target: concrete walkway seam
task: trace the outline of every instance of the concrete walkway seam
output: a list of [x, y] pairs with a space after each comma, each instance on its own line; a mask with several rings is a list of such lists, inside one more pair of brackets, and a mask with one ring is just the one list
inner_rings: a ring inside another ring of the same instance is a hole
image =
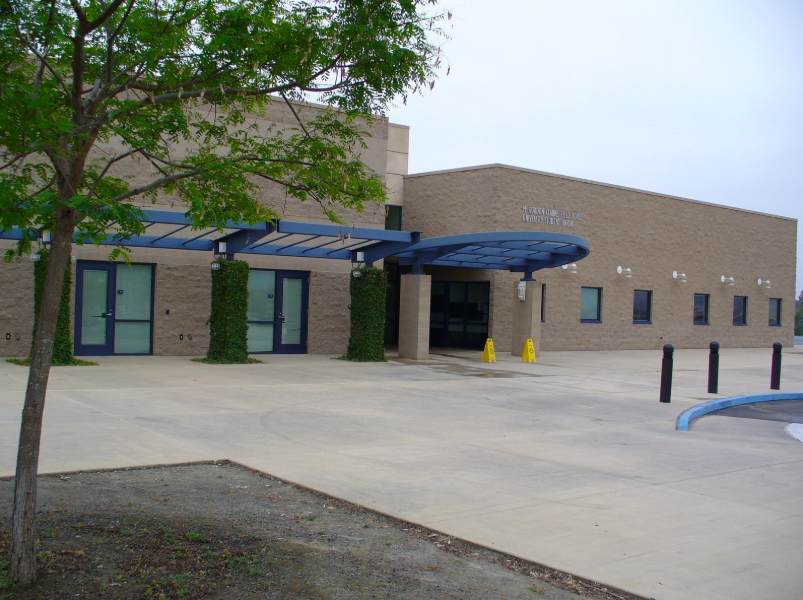
[[677, 418], [676, 429], [680, 431], [688, 431], [692, 422], [700, 417], [722, 409], [746, 404], [762, 402], [786, 400], [803, 400], [803, 393], [797, 392], [790, 393], [779, 393], [741, 396], [714, 400], [693, 407], [685, 411]]

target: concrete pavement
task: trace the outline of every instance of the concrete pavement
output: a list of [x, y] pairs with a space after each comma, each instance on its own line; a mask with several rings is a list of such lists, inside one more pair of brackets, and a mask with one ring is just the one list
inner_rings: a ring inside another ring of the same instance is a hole
[[[40, 471], [49, 472], [225, 458], [413, 522], [595, 580], [659, 599], [786, 599], [800, 597], [803, 584], [803, 445], [785, 433], [781, 422], [711, 416], [698, 420], [689, 432], [675, 432], [674, 421], [682, 410], [715, 397], [705, 393], [707, 350], [677, 350], [673, 403], [658, 403], [661, 351], [543, 353], [534, 366], [501, 355], [495, 365], [480, 364], [478, 353], [449, 353], [421, 363], [354, 364], [319, 356], [274, 356], [264, 365], [220, 366], [199, 364], [182, 357], [100, 358], [100, 368], [54, 368], [49, 387]], [[723, 349], [719, 396], [768, 393], [771, 350]], [[0, 362], [0, 476], [13, 474], [25, 369]], [[803, 351], [785, 350], [782, 390], [803, 392]]]

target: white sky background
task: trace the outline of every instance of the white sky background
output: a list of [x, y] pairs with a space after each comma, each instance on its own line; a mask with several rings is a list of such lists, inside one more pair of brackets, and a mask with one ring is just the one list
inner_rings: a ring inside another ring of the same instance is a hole
[[[391, 121], [411, 126], [410, 173], [494, 163], [502, 163], [797, 218], [803, 223], [803, 0], [464, 0], [457, 5], [441, 0], [441, 7], [452, 11], [453, 19], [444, 26], [452, 39], [444, 45], [450, 76], [445, 67], [434, 89], [388, 111]], [[797, 265], [797, 295], [803, 286], [803, 259]], [[803, 258], [803, 240], [798, 226], [798, 255]]]

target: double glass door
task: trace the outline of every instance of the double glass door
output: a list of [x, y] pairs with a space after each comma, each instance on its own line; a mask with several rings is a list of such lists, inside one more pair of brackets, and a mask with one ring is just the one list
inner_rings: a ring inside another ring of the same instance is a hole
[[306, 353], [307, 330], [308, 283], [309, 277], [308, 273], [252, 269], [249, 275], [248, 326], [248, 353]]
[[431, 282], [430, 347], [478, 349], [483, 349], [488, 335], [489, 297], [489, 282], [444, 282]]
[[79, 261], [77, 268], [75, 335], [75, 355], [152, 354], [153, 288], [153, 265]]

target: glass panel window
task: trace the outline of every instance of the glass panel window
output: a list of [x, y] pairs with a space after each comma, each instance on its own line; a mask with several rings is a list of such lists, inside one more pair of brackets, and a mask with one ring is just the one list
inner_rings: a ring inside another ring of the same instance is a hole
[[247, 340], [249, 353], [254, 353], [273, 352], [274, 348], [274, 323], [257, 323], [251, 322], [248, 326]]
[[282, 302], [283, 320], [281, 330], [281, 344], [300, 344], [302, 335], [302, 303], [303, 284], [304, 280], [300, 279], [284, 277], [283, 281], [282, 290], [283, 297]]
[[709, 294], [694, 294], [694, 304], [693, 323], [696, 324], [705, 325], [709, 324]]
[[769, 326], [781, 326], [781, 313], [782, 299], [778, 298], [769, 298]]
[[545, 321], [545, 314], [546, 292], [546, 284], [542, 284], [542, 288], [541, 305], [540, 309], [541, 311], [541, 322], [544, 323]]
[[386, 205], [385, 210], [386, 210], [385, 229], [387, 230], [402, 231], [402, 206]]
[[733, 313], [733, 325], [747, 325], [747, 297], [743, 296], [734, 296]]
[[633, 323], [646, 324], [651, 323], [651, 315], [652, 291], [638, 290], [634, 290], [633, 315]]
[[115, 323], [114, 346], [114, 354], [150, 354], [151, 350], [151, 325], [150, 321], [119, 321]]
[[101, 345], [106, 343], [108, 319], [101, 316], [108, 311], [108, 270], [92, 270], [86, 269], [83, 274], [83, 287], [82, 291], [83, 299], [81, 305], [82, 316], [81, 335], [81, 345]]
[[251, 270], [249, 274], [248, 285], [248, 302], [247, 317], [248, 321], [266, 321], [270, 322], [274, 321], [275, 292], [275, 285], [276, 275], [275, 271], [255, 270]]
[[601, 304], [602, 288], [581, 287], [581, 322], [601, 322]]
[[115, 303], [116, 313], [115, 317], [119, 320], [130, 320], [151, 321], [152, 278], [153, 270], [151, 265], [132, 265], [118, 264], [116, 268], [116, 299]]

